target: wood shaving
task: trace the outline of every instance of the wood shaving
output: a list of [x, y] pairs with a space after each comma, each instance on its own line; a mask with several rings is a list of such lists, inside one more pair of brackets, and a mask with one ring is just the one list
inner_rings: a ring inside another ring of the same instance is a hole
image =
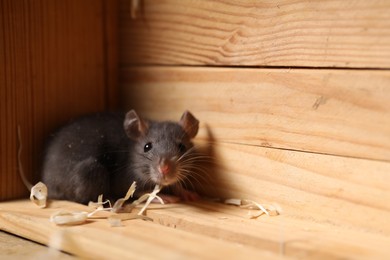
[[225, 199], [224, 202], [226, 204], [238, 206], [241, 206], [242, 200], [240, 199]]
[[142, 215], [143, 213], [149, 205], [154, 199], [157, 199], [161, 204], [165, 204], [164, 201], [156, 194], [162, 189], [158, 186], [160, 185], [156, 185], [151, 193], [147, 193], [143, 195], [138, 199], [134, 201], [133, 202], [133, 203], [127, 206], [126, 209], [131, 212], [132, 208], [133, 209], [140, 204], [146, 201], [145, 205], [143, 207], [138, 214], [138, 215]]
[[156, 185], [152, 193], [145, 194], [143, 197], [146, 195], [147, 195], [147, 200], [144, 206], [140, 211], [138, 214], [138, 215], [142, 215], [143, 213], [152, 201], [152, 200], [157, 199], [158, 199], [161, 204], [164, 204], [164, 201], [156, 194], [162, 189], [158, 186], [160, 185]]
[[[262, 205], [256, 202], [249, 200], [242, 200], [241, 203], [241, 208], [245, 208], [255, 210], [260, 210], [267, 215], [270, 216], [270, 215], [266, 208]], [[259, 216], [262, 215], [261, 213]]]
[[118, 199], [114, 204], [113, 209], [112, 207], [112, 212], [118, 212], [119, 209], [123, 206], [124, 202], [128, 200], [131, 196], [132, 197], [136, 189], [136, 182], [133, 182], [129, 189], [128, 190], [124, 198]]
[[223, 201], [225, 204], [238, 206], [241, 208], [250, 210], [247, 215], [249, 218], [253, 219], [265, 214], [269, 216], [275, 216], [280, 214], [281, 212], [280, 207], [275, 206], [273, 205], [265, 204], [261, 204], [251, 200], [243, 199], [237, 199], [233, 198], [231, 199], [226, 199]]
[[[108, 200], [103, 201], [103, 195], [99, 195], [97, 202], [89, 202], [88, 206], [95, 208], [92, 212], [80, 212], [60, 211], [55, 213], [50, 217], [50, 221], [58, 225], [74, 225], [81, 224], [85, 222], [95, 214], [101, 211], [108, 211], [112, 213], [112, 215], [108, 217], [102, 217], [107, 219], [109, 223], [112, 227], [118, 227], [123, 226], [122, 221], [126, 220], [137, 219], [148, 220], [152, 220], [152, 219], [143, 215], [142, 214], [153, 200], [156, 199], [161, 203], [164, 204], [164, 202], [157, 194], [161, 189], [157, 184], [154, 189], [151, 193], [144, 194], [137, 200], [133, 201], [128, 209], [132, 210], [137, 206], [146, 201], [145, 205], [144, 205], [137, 215], [137, 213], [124, 213], [116, 214], [122, 207], [125, 202], [131, 197], [132, 197], [136, 189], [136, 184], [137, 183], [133, 182], [129, 189], [124, 198], [119, 199], [115, 202], [113, 208]], [[110, 204], [110, 208], [104, 208], [104, 204]]]
[[[88, 216], [89, 218], [96, 214], [97, 212], [106, 211], [110, 211], [112, 210], [111, 203], [109, 200], [107, 200], [103, 202], [103, 194], [102, 194], [98, 196], [98, 201], [96, 202], [90, 201], [88, 205], [90, 207], [96, 208], [95, 209], [95, 210], [89, 213]], [[108, 208], [104, 208], [104, 204], [109, 204], [110, 207]]]
[[123, 226], [122, 221], [128, 220], [139, 219], [150, 221], [152, 221], [152, 219], [146, 216], [137, 214], [138, 213], [123, 213], [119, 214], [111, 215], [112, 216], [108, 217], [108, 222], [110, 223], [111, 227], [118, 227]]
[[87, 221], [88, 216], [88, 212], [78, 212], [62, 211], [58, 211], [51, 215], [50, 220], [52, 222], [58, 225], [75, 225], [82, 224]]
[[98, 196], [98, 201], [96, 202], [90, 201], [88, 205], [90, 207], [92, 207], [96, 209], [103, 209], [105, 204], [109, 204], [109, 208], [111, 208], [111, 202], [108, 200], [107, 200], [103, 202], [103, 194], [102, 194]]
[[44, 183], [40, 182], [39, 182], [31, 188], [30, 199], [34, 204], [41, 208], [45, 208], [47, 203], [47, 199], [48, 193], [47, 187]]

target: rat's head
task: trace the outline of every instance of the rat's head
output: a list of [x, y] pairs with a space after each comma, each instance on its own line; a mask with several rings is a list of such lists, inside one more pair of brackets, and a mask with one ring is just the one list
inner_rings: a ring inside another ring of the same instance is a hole
[[193, 146], [191, 139], [195, 137], [198, 131], [199, 125], [199, 121], [188, 111], [184, 112], [179, 122], [160, 122], [148, 121], [140, 118], [134, 110], [130, 110], [126, 115], [124, 122], [124, 128], [126, 133], [129, 138], [135, 141], [134, 151], [133, 155], [131, 168], [140, 180], [147, 184], [158, 184], [162, 186], [170, 185], [184, 180], [189, 171], [185, 165], [193, 150]]

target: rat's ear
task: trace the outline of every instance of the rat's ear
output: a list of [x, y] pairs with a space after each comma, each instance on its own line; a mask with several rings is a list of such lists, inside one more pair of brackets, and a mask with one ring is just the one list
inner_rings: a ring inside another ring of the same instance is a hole
[[190, 138], [194, 138], [198, 132], [199, 126], [199, 122], [189, 111], [185, 111], [182, 116], [179, 122], [179, 123]]
[[136, 110], [131, 110], [126, 114], [124, 122], [124, 129], [126, 133], [129, 138], [134, 140], [140, 138], [140, 137], [145, 135], [148, 129], [148, 125], [146, 121], [145, 121], [140, 118], [139, 117], [135, 111]]

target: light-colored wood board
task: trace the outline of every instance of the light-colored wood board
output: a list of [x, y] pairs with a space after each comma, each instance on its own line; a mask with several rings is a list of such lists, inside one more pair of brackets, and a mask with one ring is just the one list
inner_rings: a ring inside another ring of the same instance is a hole
[[103, 15], [103, 2], [90, 0], [54, 1], [49, 0], [25, 1], [4, 0], [0, 2], [0, 80], [1, 157], [0, 168], [0, 200], [20, 197], [26, 194], [26, 189], [22, 183], [17, 172], [17, 125], [21, 126], [22, 138], [24, 151], [22, 159], [26, 174], [30, 180], [37, 179], [34, 173], [38, 172], [44, 138], [48, 137], [49, 133], [72, 117], [82, 114], [105, 109], [106, 101], [104, 41]]
[[305, 220], [294, 219], [285, 212], [278, 216], [270, 217], [264, 215], [256, 219], [247, 219], [248, 210], [239, 209], [234, 206], [222, 205], [215, 203], [198, 202], [186, 207], [175, 207], [149, 210], [147, 214], [160, 224], [185, 230], [194, 233], [201, 233], [209, 236], [249, 245], [280, 253], [284, 255], [301, 259], [361, 259], [387, 258], [390, 254], [387, 247], [390, 241], [390, 236], [381, 234], [371, 234], [360, 230], [352, 229], [346, 226], [335, 226], [330, 223], [318, 223]]
[[62, 260], [71, 259], [75, 259], [75, 257], [57, 250], [51, 250], [47, 247], [14, 235], [0, 231], [0, 259], [9, 259], [7, 260], [16, 259], [51, 259]]
[[199, 134], [198, 139], [208, 140], [207, 126], [212, 133], [214, 139], [219, 141], [306, 151], [346, 156], [390, 161], [390, 77], [390, 71], [319, 70], [301, 69], [247, 69], [213, 68], [151, 67], [136, 67], [121, 70], [121, 85], [123, 108], [128, 109], [135, 108], [141, 115], [159, 120], [165, 119], [178, 120], [184, 110], [188, 109], [200, 120], [202, 128]]
[[87, 207], [68, 202], [53, 202], [48, 210], [37, 209], [27, 201], [4, 203], [0, 204], [0, 222], [1, 228], [21, 233], [32, 238], [47, 241], [49, 236], [61, 232], [63, 248], [71, 248], [78, 255], [83, 256], [87, 255], [88, 248], [92, 250], [90, 257], [98, 256], [105, 258], [144, 256], [146, 258], [158, 257], [162, 259], [173, 257], [200, 258], [213, 259], [226, 257], [230, 259], [243, 259], [243, 257], [264, 257], [271, 259], [283, 256], [285, 258], [299, 258], [334, 259], [347, 258], [360, 259], [387, 258], [389, 253], [386, 247], [389, 241], [389, 237], [378, 234], [371, 234], [364, 232], [359, 232], [343, 227], [333, 227], [325, 223], [308, 223], [304, 221], [292, 219], [285, 215], [270, 217], [263, 216], [257, 219], [249, 219], [245, 217], [247, 210], [240, 209], [234, 206], [229, 206], [203, 201], [189, 205], [180, 204], [160, 205], [154, 205], [147, 211], [147, 215], [153, 218], [160, 225], [142, 221], [130, 221], [124, 222], [125, 227], [111, 228], [104, 219], [92, 221], [84, 225], [65, 228], [57, 227], [48, 222], [49, 213], [64, 208], [74, 210], [86, 210]]
[[242, 244], [224, 241], [198, 234], [192, 234], [181, 230], [177, 230], [141, 220], [135, 220], [124, 223], [125, 227], [110, 227], [106, 219], [92, 220], [83, 225], [67, 227], [60, 227], [50, 223], [49, 218], [52, 213], [60, 210], [83, 211], [91, 211], [89, 207], [69, 202], [52, 202], [48, 209], [39, 209], [28, 201], [17, 201], [0, 203], [0, 229], [25, 237], [43, 244], [47, 244], [54, 248], [58, 248], [81, 257], [105, 259], [179, 259], [208, 259], [225, 258], [234, 259], [266, 257], [268, 259], [280, 259], [279, 254], [246, 246]]
[[[208, 165], [197, 164], [200, 170], [191, 180], [192, 184], [197, 185], [196, 177], [201, 183], [199, 190], [200, 193], [218, 197], [251, 199], [263, 203], [275, 203], [281, 206], [285, 214], [292, 218], [302, 220], [308, 223], [326, 223], [334, 227], [347, 227], [352, 230], [375, 234], [383, 234], [390, 237], [390, 191], [388, 187], [390, 180], [390, 163], [367, 160], [276, 149], [242, 145], [217, 143], [209, 144], [198, 143], [199, 150], [212, 154], [214, 161]], [[214, 163], [215, 167], [209, 167]], [[201, 178], [199, 174], [206, 176]]]
[[390, 68], [390, 4], [387, 0], [373, 1], [360, 0], [351, 2], [341, 0], [331, 1], [297, 1], [293, 0], [277, 1], [254, 1], [250, 0], [234, 1], [229, 0], [217, 1], [182, 1], [178, 0], [156, 1], [144, 0], [140, 6], [137, 19], [131, 19], [129, 0], [120, 0], [120, 61], [122, 65], [139, 64], [199, 65], [260, 66], [290, 66], [382, 68]]

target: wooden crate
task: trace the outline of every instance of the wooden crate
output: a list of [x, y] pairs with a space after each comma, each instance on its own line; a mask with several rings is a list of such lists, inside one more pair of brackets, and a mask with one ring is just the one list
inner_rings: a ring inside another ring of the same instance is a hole
[[[276, 203], [282, 210], [281, 216], [247, 219], [242, 209], [206, 201], [190, 204], [169, 205], [148, 211], [155, 223], [130, 222], [121, 228], [111, 228], [101, 219], [86, 225], [69, 228], [60, 228], [48, 224], [48, 215], [58, 208], [86, 209], [82, 206], [67, 202], [54, 202], [48, 210], [36, 210], [27, 201], [0, 203], [0, 228], [42, 243], [52, 245], [50, 238], [59, 232], [66, 232], [69, 240], [56, 247], [80, 256], [100, 256], [106, 258], [144, 256], [149, 259], [158, 257], [218, 258], [260, 257], [389, 259], [390, 229], [390, 73], [390, 1], [384, 1], [228, 1], [153, 1], [141, 0], [134, 11], [134, 1], [37, 1], [33, 4], [5, 0], [0, 2], [4, 18], [0, 20], [2, 52], [1, 77], [1, 117], [7, 124], [1, 124], [1, 201], [27, 195], [17, 174], [16, 154], [17, 148], [16, 126], [21, 124], [24, 147], [24, 160], [29, 178], [39, 179], [32, 171], [39, 168], [39, 154], [45, 134], [68, 118], [82, 113], [119, 107], [126, 110], [134, 108], [141, 114], [150, 118], [175, 120], [188, 108], [201, 122], [201, 129], [196, 141], [198, 146], [213, 155], [217, 165], [208, 169], [210, 184], [203, 184], [200, 190], [204, 196], [251, 199], [263, 203]], [[87, 248], [97, 245], [101, 249], [93, 252]], [[207, 248], [200, 250], [202, 241], [207, 241]], [[130, 251], [122, 247], [126, 244], [134, 245]], [[107, 245], [107, 237], [112, 238], [112, 244]]]
[[40, 0], [31, 2], [7, 0], [1, 0], [0, 39], [0, 107], [1, 125], [0, 200], [4, 200], [26, 196], [28, 192], [21, 181], [18, 173], [17, 158], [18, 139], [17, 134], [17, 125], [21, 128], [23, 147], [23, 162], [28, 179], [38, 181], [40, 164], [44, 140], [52, 130], [78, 115], [116, 107], [116, 66], [115, 55], [116, 49], [113, 36], [116, 24], [111, 16], [114, 12], [115, 4], [104, 1], [60, 1]]

